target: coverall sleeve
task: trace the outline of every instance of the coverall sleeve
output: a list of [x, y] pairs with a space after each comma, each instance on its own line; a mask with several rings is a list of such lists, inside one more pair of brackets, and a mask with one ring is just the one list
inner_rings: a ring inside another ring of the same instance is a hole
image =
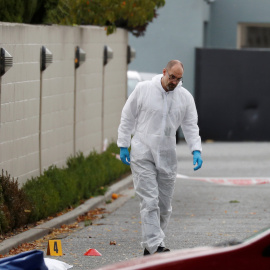
[[202, 151], [201, 142], [201, 138], [199, 135], [199, 128], [197, 123], [198, 121], [198, 117], [196, 108], [193, 96], [190, 94], [187, 98], [187, 106], [185, 115], [181, 125], [182, 130], [184, 134], [185, 139], [188, 145], [191, 152], [191, 153], [196, 150]]
[[118, 130], [118, 138], [117, 143], [118, 147], [129, 147], [130, 145], [131, 138], [131, 134], [135, 126], [137, 115], [139, 92], [140, 88], [138, 84], [131, 94], [128, 98], [123, 108], [121, 115], [121, 119], [120, 124]]

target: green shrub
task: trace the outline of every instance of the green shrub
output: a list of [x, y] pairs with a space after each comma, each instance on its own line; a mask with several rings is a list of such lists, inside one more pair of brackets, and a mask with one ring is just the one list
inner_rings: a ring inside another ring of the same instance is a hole
[[22, 188], [27, 196], [32, 205], [32, 211], [30, 215], [29, 222], [34, 222], [47, 217], [65, 209], [66, 208], [78, 204], [82, 200], [88, 199], [92, 196], [95, 196], [103, 193], [106, 191], [106, 187], [114, 182], [124, 174], [130, 171], [129, 166], [125, 165], [119, 160], [115, 158], [115, 153], [119, 153], [119, 149], [115, 143], [111, 143], [108, 148], [108, 150], [100, 154], [94, 151], [92, 152], [86, 157], [81, 153], [68, 158], [66, 168], [58, 168], [54, 166], [49, 167], [40, 177], [33, 178], [25, 183]]
[[24, 1], [22, 0], [10, 0], [8, 1], [4, 0], [0, 0], [0, 21], [9, 22], [19, 22], [19, 23], [23, 22], [23, 16], [25, 8], [24, 5]]
[[32, 205], [32, 210], [29, 218], [29, 222], [33, 222], [52, 215], [58, 211], [59, 209], [60, 198], [59, 193], [55, 188], [51, 179], [45, 175], [41, 175], [40, 177], [34, 178], [26, 182], [22, 188], [27, 196]]
[[2, 232], [7, 232], [5, 231], [11, 230], [27, 223], [28, 219], [29, 211], [31, 211], [31, 206], [28, 200], [26, 195], [23, 190], [19, 189], [18, 181], [10, 177], [7, 172], [5, 176], [2, 170], [2, 175], [0, 175], [0, 188], [1, 186], [0, 193], [0, 227]]
[[50, 14], [58, 5], [62, 1], [56, 0], [0, 0], [0, 21], [8, 22], [29, 23], [37, 24], [38, 23], [47, 23], [47, 18]]
[[8, 230], [8, 222], [5, 215], [4, 210], [5, 208], [3, 194], [2, 187], [0, 184], [0, 233], [4, 232]]
[[115, 154], [119, 154], [119, 149], [115, 143], [111, 143], [106, 151], [100, 154], [94, 151], [86, 157], [81, 153], [68, 158], [66, 168], [58, 168], [54, 165], [49, 167], [41, 176], [30, 179], [19, 189], [17, 180], [11, 179], [8, 174], [5, 175], [2, 173], [0, 184], [0, 232], [6, 232], [30, 222], [34, 222], [53, 215], [71, 206], [78, 205], [81, 201], [97, 195], [104, 194], [107, 190], [106, 186], [110, 185], [123, 175], [130, 171], [129, 166], [125, 165], [119, 160], [115, 158]]
[[126, 1], [120, 0], [62, 0], [0, 0], [0, 21], [36, 24], [56, 24], [71, 25], [75, 24], [82, 25], [93, 25], [106, 26], [108, 35], [115, 32], [117, 27], [123, 28], [130, 32], [137, 37], [144, 35], [149, 24], [151, 22], [158, 16], [157, 11], [160, 8], [165, 5], [165, 0], [149, 0], [145, 1], [139, 0]]
[[63, 169], [59, 169], [54, 166], [51, 166], [48, 170], [44, 172], [44, 175], [51, 181], [54, 190], [57, 190], [60, 199], [59, 201], [59, 205], [57, 211], [61, 211], [60, 210], [77, 202], [79, 198], [76, 192], [77, 190], [76, 185], [76, 178], [71, 176], [73, 174], [69, 174], [67, 170]]

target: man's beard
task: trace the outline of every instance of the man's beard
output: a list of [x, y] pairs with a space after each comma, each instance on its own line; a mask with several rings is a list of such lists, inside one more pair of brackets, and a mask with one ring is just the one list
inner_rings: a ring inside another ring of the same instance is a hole
[[172, 84], [168, 84], [166, 88], [167, 88], [168, 91], [173, 91], [176, 87], [177, 85]]

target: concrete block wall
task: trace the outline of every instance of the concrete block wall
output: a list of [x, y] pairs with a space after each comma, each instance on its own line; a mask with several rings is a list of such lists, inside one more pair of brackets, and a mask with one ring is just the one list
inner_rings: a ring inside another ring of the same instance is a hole
[[[0, 47], [5, 48], [13, 57], [13, 67], [0, 78], [0, 98], [1, 102], [0, 119], [1, 123], [0, 136], [0, 168], [5, 170], [13, 176], [18, 178], [20, 184], [37, 175], [45, 169], [54, 164], [58, 167], [64, 166], [68, 157], [80, 151], [87, 155], [93, 150], [102, 151], [103, 141], [106, 137], [109, 141], [116, 140], [121, 111], [126, 99], [126, 79], [127, 63], [126, 56], [128, 37], [126, 30], [118, 29], [115, 34], [107, 36], [104, 28], [94, 27], [40, 26], [17, 24], [0, 23]], [[53, 63], [44, 71], [40, 73], [40, 51], [42, 45], [47, 48], [53, 53]], [[76, 71], [74, 65], [75, 49], [79, 45], [86, 53], [86, 60]], [[115, 57], [103, 68], [103, 53], [104, 45], [109, 45], [113, 50]], [[102, 108], [105, 112], [102, 120]]]
[[42, 171], [53, 164], [59, 167], [64, 165], [68, 156], [72, 154], [73, 144], [73, 109], [74, 87], [74, 51], [75, 43], [73, 31], [74, 33], [74, 28], [54, 26], [47, 26], [42, 29], [42, 44], [53, 53], [53, 62], [42, 74], [42, 88], [41, 99], [42, 103], [41, 122], [41, 161]]
[[127, 48], [122, 45], [126, 43], [126, 37], [123, 35], [119, 35], [117, 39], [113, 36], [108, 36], [108, 44], [111, 48], [116, 56], [118, 57], [114, 57], [115, 65], [111, 65], [105, 66], [104, 95], [104, 138], [114, 142], [117, 138], [117, 131], [114, 126], [118, 123], [120, 118], [122, 107], [121, 109], [122, 102], [118, 101], [126, 98], [126, 93], [127, 77], [122, 71], [127, 65]]
[[101, 32], [99, 27], [92, 27], [90, 32], [87, 27], [82, 27], [77, 37], [80, 41], [81, 47], [86, 53], [86, 62], [81, 65], [76, 71], [77, 74], [76, 79], [76, 86], [77, 90], [76, 95], [76, 139], [75, 152], [82, 151], [86, 156], [92, 148], [100, 152], [102, 143], [101, 132], [102, 122], [101, 124], [102, 94], [102, 86], [103, 76], [102, 72], [103, 62], [103, 50], [106, 36], [103, 29]]
[[0, 24], [0, 46], [6, 49], [13, 57], [14, 66], [1, 78], [1, 115], [0, 138], [0, 160], [1, 168], [9, 172], [12, 176], [19, 177], [23, 179], [30, 177], [31, 175], [35, 176], [39, 174], [39, 99], [40, 77], [39, 67], [40, 49], [40, 45], [37, 44], [36, 40], [39, 34], [38, 28], [27, 27], [17, 24]]

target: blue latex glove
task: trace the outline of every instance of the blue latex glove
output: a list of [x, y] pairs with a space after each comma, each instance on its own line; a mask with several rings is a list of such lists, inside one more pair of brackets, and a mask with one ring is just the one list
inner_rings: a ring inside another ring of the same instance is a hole
[[130, 165], [130, 157], [129, 153], [128, 148], [122, 147], [120, 147], [120, 157], [122, 162], [127, 165]]
[[201, 157], [201, 152], [197, 150], [193, 151], [193, 165], [194, 165], [198, 164], [197, 165], [194, 169], [194, 171], [200, 169], [202, 165], [203, 161]]

